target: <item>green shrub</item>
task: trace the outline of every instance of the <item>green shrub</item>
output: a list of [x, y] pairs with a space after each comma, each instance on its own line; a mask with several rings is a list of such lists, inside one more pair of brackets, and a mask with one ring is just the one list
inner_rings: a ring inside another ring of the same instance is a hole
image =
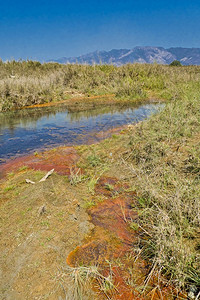
[[181, 62], [177, 60], [175, 60], [169, 64], [171, 65], [169, 66], [182, 66]]

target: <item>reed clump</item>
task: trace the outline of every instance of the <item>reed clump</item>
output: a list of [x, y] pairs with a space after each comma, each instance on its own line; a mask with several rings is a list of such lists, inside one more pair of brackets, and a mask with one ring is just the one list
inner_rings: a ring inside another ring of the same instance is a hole
[[200, 67], [196, 66], [176, 67], [155, 64], [151, 65], [147, 64], [129, 64], [119, 67], [108, 65], [98, 65], [94, 66], [84, 65], [63, 65], [56, 63], [46, 63], [42, 64], [35, 61], [16, 61], [11, 61], [5, 62], [0, 61], [0, 111], [4, 111], [31, 105], [40, 104], [69, 99], [74, 95], [90, 96], [108, 94], [115, 94], [117, 99], [142, 100], [151, 97], [169, 100], [174, 100], [185, 96], [188, 90], [196, 89], [200, 87]]

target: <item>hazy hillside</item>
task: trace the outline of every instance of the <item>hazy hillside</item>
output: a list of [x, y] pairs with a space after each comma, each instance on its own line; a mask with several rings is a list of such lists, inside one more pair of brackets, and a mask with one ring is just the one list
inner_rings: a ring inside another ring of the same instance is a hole
[[136, 47], [132, 49], [114, 49], [110, 51], [97, 51], [77, 57], [69, 57], [71, 58], [64, 57], [62, 58], [49, 60], [49, 61], [63, 63], [68, 63], [91, 64], [112, 64], [118, 66], [128, 63], [132, 63], [136, 62], [141, 63], [152, 63], [156, 62], [160, 64], [170, 64], [174, 60], [180, 60], [183, 65], [200, 65], [200, 48], [172, 48], [166, 49], [162, 47]]
[[200, 65], [200, 48], [169, 48], [171, 49], [166, 49], [175, 56], [177, 60], [180, 60], [183, 65]]

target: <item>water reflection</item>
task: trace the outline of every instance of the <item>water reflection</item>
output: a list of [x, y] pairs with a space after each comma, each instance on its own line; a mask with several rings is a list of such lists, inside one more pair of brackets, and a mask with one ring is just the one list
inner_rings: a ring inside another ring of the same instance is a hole
[[92, 110], [75, 112], [70, 112], [66, 107], [62, 106], [41, 108], [27, 109], [5, 113], [0, 113], [0, 162], [3, 160], [19, 154], [26, 154], [42, 148], [58, 146], [59, 145], [70, 145], [86, 143], [90, 140], [99, 139], [98, 133], [113, 128], [145, 119], [151, 114], [159, 109], [160, 105], [158, 104], [148, 104], [129, 107], [125, 106], [123, 107], [113, 106], [97, 108]]

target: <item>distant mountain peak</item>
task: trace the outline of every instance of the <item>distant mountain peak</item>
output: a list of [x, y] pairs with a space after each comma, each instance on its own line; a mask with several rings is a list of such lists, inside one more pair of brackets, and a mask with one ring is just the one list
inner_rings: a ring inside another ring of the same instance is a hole
[[97, 50], [93, 52], [76, 57], [64, 57], [57, 59], [48, 60], [48, 62], [68, 63], [89, 64], [112, 64], [118, 66], [129, 63], [152, 63], [156, 62], [160, 64], [169, 64], [175, 60], [179, 60], [184, 65], [200, 65], [200, 48], [189, 48], [173, 47], [166, 49], [162, 47], [142, 46], [137, 46], [132, 49], [113, 49], [109, 51], [101, 51]]

